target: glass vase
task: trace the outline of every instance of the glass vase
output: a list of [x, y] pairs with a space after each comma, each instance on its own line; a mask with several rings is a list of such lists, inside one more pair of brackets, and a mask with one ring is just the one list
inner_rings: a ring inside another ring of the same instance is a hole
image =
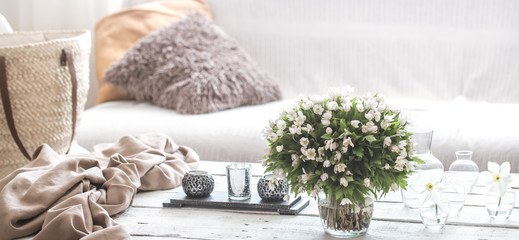
[[473, 188], [477, 181], [479, 174], [479, 169], [476, 163], [472, 159], [472, 155], [473, 155], [472, 151], [455, 151], [456, 159], [450, 166], [448, 170], [457, 173], [458, 177], [458, 183], [465, 188], [466, 192], [470, 192]]
[[318, 205], [321, 222], [325, 232], [331, 236], [343, 238], [351, 238], [365, 235], [370, 224], [373, 212], [373, 196], [366, 196], [364, 204], [360, 203], [340, 205], [340, 202], [331, 199], [322, 192], [318, 194]]
[[420, 214], [422, 222], [427, 229], [436, 230], [442, 230], [445, 225], [447, 219], [449, 215], [451, 206], [449, 201], [445, 201], [438, 204], [431, 202], [429, 202], [420, 208]]
[[[424, 176], [431, 174], [443, 174], [444, 167], [442, 163], [432, 154], [432, 142], [433, 130], [424, 128], [411, 128], [409, 131], [413, 134], [412, 138], [416, 141], [415, 152], [414, 156], [419, 158], [425, 163], [421, 164], [417, 164], [415, 172], [409, 175], [407, 181], [409, 183], [417, 181], [418, 175]], [[407, 189], [401, 189], [402, 202], [403, 202], [405, 206], [412, 209], [416, 209], [420, 207], [419, 193], [417, 193], [408, 186]]]
[[501, 197], [498, 192], [494, 191], [487, 194], [485, 198], [485, 205], [488, 213], [491, 219], [498, 221], [506, 221], [509, 217], [515, 205], [516, 196], [514, 190], [507, 190], [503, 196]]

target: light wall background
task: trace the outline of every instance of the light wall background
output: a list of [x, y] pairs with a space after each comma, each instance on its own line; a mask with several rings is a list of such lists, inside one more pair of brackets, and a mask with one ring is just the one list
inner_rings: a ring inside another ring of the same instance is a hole
[[[15, 32], [16, 31], [53, 30], [87, 29], [91, 30], [93, 40], [93, 32], [96, 22], [108, 14], [116, 12], [147, 0], [0, 0], [0, 12], [7, 20]], [[95, 104], [97, 97], [97, 90], [98, 86], [96, 78], [94, 60], [94, 45], [92, 45], [92, 51], [90, 63], [90, 88], [88, 98], [86, 105], [87, 109]]]

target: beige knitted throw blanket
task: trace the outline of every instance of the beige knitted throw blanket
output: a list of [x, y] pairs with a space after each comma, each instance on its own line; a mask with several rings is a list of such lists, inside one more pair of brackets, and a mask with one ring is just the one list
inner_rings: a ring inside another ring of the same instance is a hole
[[91, 154], [71, 156], [60, 156], [47, 145], [40, 146], [34, 154], [32, 162], [17, 170], [0, 181], [0, 239], [10, 239], [35, 234], [35, 239], [126, 239], [130, 237], [126, 229], [116, 223], [110, 216], [122, 212], [130, 206], [137, 190], [156, 190], [173, 188], [179, 186], [185, 172], [197, 168], [199, 159], [198, 155], [190, 148], [177, 145], [164, 134], [147, 134], [134, 137], [123, 137], [117, 143], [97, 145]]

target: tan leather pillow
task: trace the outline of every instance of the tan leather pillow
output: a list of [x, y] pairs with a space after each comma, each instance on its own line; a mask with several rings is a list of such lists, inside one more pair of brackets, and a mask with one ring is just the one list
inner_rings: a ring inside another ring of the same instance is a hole
[[96, 24], [95, 31], [95, 54], [97, 78], [99, 83], [98, 104], [106, 101], [133, 99], [129, 94], [119, 91], [117, 87], [109, 83], [103, 81], [105, 76], [106, 71], [110, 65], [123, 57], [130, 47], [131, 47], [140, 39], [146, 36], [151, 32], [169, 24], [193, 12], [199, 12], [212, 19], [209, 7], [203, 0], [174, 0], [170, 1], [160, 1], [142, 4], [131, 9], [119, 12], [105, 17]]

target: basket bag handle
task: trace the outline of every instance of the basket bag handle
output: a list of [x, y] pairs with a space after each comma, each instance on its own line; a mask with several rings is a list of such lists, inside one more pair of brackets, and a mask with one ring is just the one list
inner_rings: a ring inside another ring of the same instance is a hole
[[[8, 91], [7, 78], [5, 59], [5, 56], [0, 56], [0, 93], [4, 110], [5, 115], [9, 130], [13, 138], [19, 149], [26, 158], [30, 160], [31, 158], [19, 137], [16, 129]], [[69, 153], [75, 133], [77, 117], [77, 90], [78, 86], [72, 53], [70, 49], [67, 48], [62, 50], [60, 61], [61, 66], [68, 66], [71, 78], [72, 88], [72, 131], [70, 143], [66, 153]]]

